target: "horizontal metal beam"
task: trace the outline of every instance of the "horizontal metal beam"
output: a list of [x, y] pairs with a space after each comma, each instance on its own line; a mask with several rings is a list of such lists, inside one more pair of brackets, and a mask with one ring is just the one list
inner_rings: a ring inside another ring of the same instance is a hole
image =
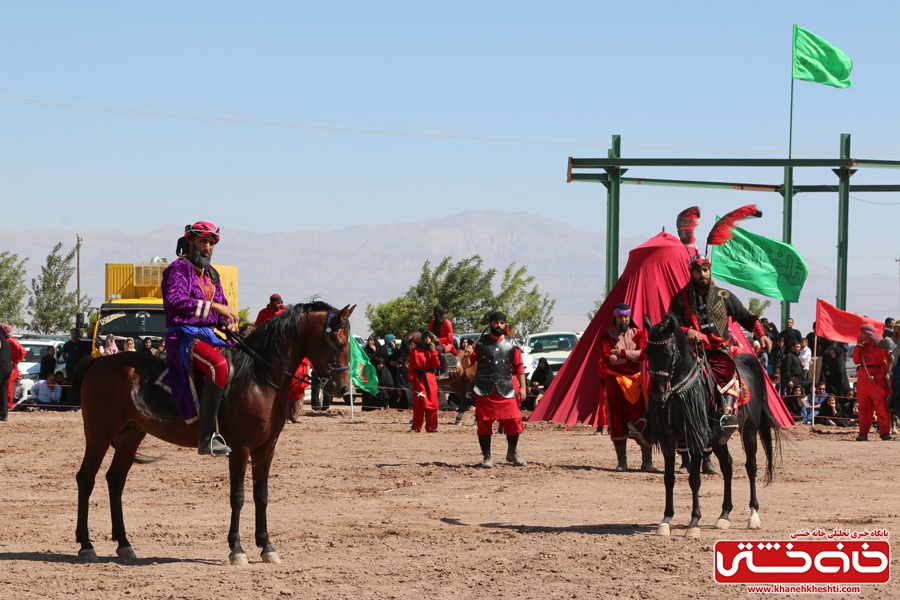
[[720, 182], [680, 180], [639, 178], [622, 178], [622, 183], [636, 185], [703, 188], [740, 190], [745, 191], [777, 192], [779, 185], [754, 184], [742, 183]]
[[[900, 185], [889, 185], [891, 184], [879, 185], [850, 185], [849, 191], [858, 193], [873, 192], [900, 192]], [[806, 192], [804, 193], [832, 193], [838, 191], [838, 185], [794, 185], [794, 193]]]
[[640, 166], [665, 167], [765, 167], [773, 168], [794, 167], [851, 168], [861, 167], [900, 168], [900, 161], [881, 161], [850, 159], [755, 159], [721, 158], [712, 159], [702, 158], [569, 158], [569, 169], [601, 169], [613, 167], [636, 167]]

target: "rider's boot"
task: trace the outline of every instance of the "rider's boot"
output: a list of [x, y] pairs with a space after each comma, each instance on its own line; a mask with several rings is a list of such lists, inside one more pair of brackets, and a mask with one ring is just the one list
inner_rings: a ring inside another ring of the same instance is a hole
[[231, 448], [226, 445], [222, 436], [216, 433], [216, 419], [224, 393], [224, 389], [216, 385], [214, 381], [209, 380], [205, 382], [200, 398], [199, 429], [198, 455], [226, 456], [231, 452]]
[[734, 409], [734, 397], [730, 394], [721, 394], [722, 408], [722, 413], [717, 422], [717, 435], [719, 444], [723, 445], [727, 443], [732, 435], [738, 428], [738, 419]]
[[721, 473], [715, 466], [712, 462], [711, 457], [711, 452], [704, 451], [703, 456], [702, 464], [701, 468], [701, 472], [705, 474], [710, 474], [717, 475]]
[[642, 455], [641, 471], [653, 473], [659, 472], [659, 469], [653, 464], [652, 455], [652, 449], [647, 447], [641, 447]]
[[627, 461], [626, 440], [613, 441], [617, 459], [617, 466], [615, 467], [615, 471], [620, 472], [627, 471], [628, 469]]

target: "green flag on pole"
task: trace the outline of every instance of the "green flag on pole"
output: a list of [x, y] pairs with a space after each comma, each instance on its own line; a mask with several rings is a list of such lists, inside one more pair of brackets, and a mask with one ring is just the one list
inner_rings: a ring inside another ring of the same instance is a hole
[[713, 247], [712, 274], [719, 279], [768, 297], [791, 302], [797, 302], [808, 274], [807, 266], [798, 252], [792, 245], [754, 234], [740, 228], [733, 228], [733, 239], [722, 245]]
[[822, 38], [794, 24], [793, 30], [793, 79], [806, 81], [828, 85], [838, 88], [851, 88], [849, 77], [852, 67], [852, 61], [845, 53]]
[[371, 363], [367, 355], [354, 338], [351, 335], [348, 342], [350, 346], [350, 368], [352, 383], [355, 387], [374, 395], [378, 393], [378, 383], [377, 372], [375, 368]]

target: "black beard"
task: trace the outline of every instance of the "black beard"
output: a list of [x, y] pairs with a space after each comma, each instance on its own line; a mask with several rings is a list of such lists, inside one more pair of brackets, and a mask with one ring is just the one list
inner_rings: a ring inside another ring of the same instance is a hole
[[497, 337], [502, 336], [505, 332], [505, 330], [501, 328], [496, 328], [490, 327], [490, 332], [493, 336]]
[[623, 333], [625, 333], [628, 329], [629, 326], [628, 325], [623, 323], [624, 324], [617, 325], [618, 330]]
[[196, 247], [192, 247], [188, 255], [188, 259], [196, 268], [204, 269], [210, 266], [212, 253], [205, 257], [200, 252]]

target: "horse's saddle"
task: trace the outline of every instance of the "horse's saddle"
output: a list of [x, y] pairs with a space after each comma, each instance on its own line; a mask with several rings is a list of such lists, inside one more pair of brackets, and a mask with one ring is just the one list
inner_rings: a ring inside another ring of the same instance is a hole
[[459, 365], [458, 358], [456, 355], [449, 353], [441, 354], [441, 371], [435, 375], [439, 384], [446, 383], [459, 377]]
[[[135, 401], [142, 412], [149, 413], [156, 416], [168, 418], [182, 418], [172, 398], [171, 390], [165, 382], [169, 367], [166, 360], [157, 358], [153, 365], [144, 373], [140, 381], [139, 393], [135, 395]], [[197, 397], [201, 396], [206, 382], [201, 376], [195, 376], [193, 382]], [[226, 349], [223, 353], [229, 365], [229, 372], [234, 372], [230, 354], [230, 349]], [[231, 383], [230, 379], [224, 391], [223, 405], [228, 401]]]
[[168, 372], [168, 366], [166, 360], [159, 359], [145, 372], [140, 382], [139, 401], [144, 405], [139, 408], [145, 408], [157, 416], [170, 418], [181, 417], [172, 398], [171, 391], [165, 383], [164, 379]]

